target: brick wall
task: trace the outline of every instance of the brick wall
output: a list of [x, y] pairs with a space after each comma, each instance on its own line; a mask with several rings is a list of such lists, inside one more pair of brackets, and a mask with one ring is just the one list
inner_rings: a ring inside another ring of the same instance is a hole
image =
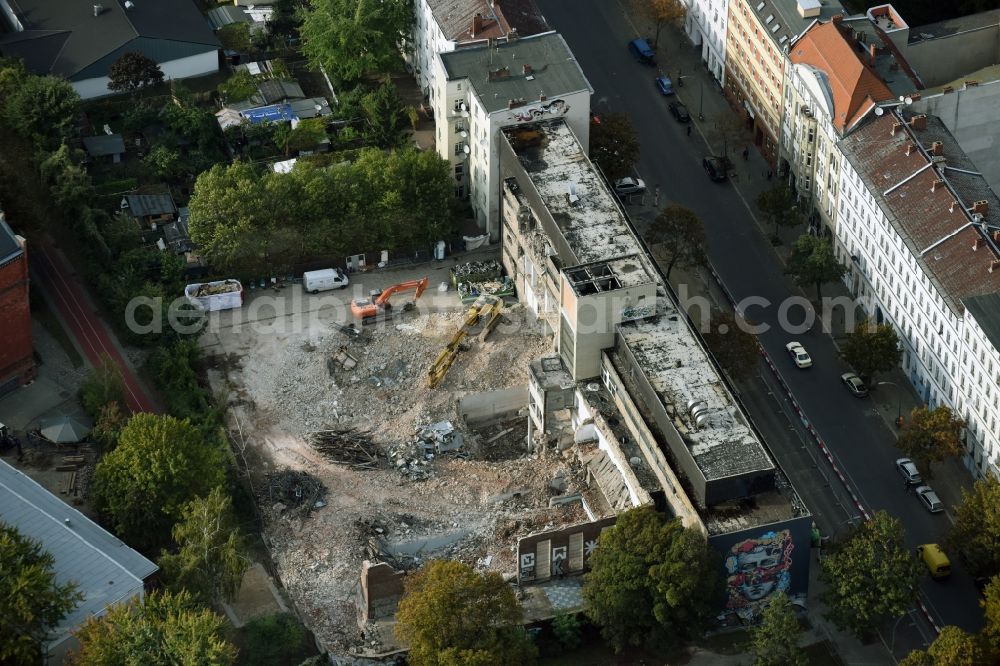
[[31, 318], [29, 308], [29, 285], [27, 255], [24, 241], [18, 237], [25, 251], [0, 267], [0, 330], [0, 393], [10, 389], [33, 379], [35, 372], [31, 332]]

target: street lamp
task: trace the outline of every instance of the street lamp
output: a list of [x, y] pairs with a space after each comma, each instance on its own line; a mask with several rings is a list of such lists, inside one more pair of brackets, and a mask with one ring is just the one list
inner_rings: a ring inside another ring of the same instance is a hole
[[700, 84], [699, 105], [699, 112], [698, 116], [700, 121], [704, 121], [703, 106], [703, 100], [704, 84], [703, 80]]
[[897, 427], [902, 427], [903, 419], [901, 415], [901, 408], [902, 390], [896, 383], [887, 381], [877, 382], [875, 386], [890, 385], [896, 388], [897, 392], [897, 415], [895, 423], [896, 423]]

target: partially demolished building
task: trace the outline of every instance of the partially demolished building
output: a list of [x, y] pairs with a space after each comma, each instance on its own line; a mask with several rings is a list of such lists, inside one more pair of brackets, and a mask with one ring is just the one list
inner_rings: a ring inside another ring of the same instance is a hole
[[544, 322], [554, 338], [556, 354], [533, 362], [529, 375], [529, 417], [538, 447], [576, 444], [594, 491], [581, 499], [593, 521], [574, 530], [564, 528], [521, 538], [518, 545], [519, 579], [522, 583], [585, 570], [598, 533], [612, 523], [606, 516], [649, 503], [700, 530], [725, 561], [729, 610], [745, 618], [755, 615], [772, 592], [781, 590], [792, 596], [807, 592], [811, 515], [766, 448], [686, 314], [678, 308], [669, 288], [618, 202], [565, 121], [555, 120], [503, 128], [500, 146], [502, 260], [522, 302]]

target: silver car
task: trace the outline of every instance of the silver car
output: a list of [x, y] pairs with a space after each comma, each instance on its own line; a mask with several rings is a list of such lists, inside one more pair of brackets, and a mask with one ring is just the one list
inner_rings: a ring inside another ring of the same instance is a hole
[[938, 513], [944, 510], [943, 504], [933, 489], [925, 484], [916, 488], [915, 492], [917, 496], [928, 510], [930, 513]]

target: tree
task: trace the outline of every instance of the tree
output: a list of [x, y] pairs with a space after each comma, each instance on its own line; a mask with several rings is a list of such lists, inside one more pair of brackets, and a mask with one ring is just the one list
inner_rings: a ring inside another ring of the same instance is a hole
[[243, 630], [246, 640], [245, 649], [241, 654], [241, 660], [245, 659], [248, 666], [270, 666], [274, 664], [289, 663], [289, 656], [302, 651], [306, 636], [301, 624], [291, 613], [279, 613], [256, 618], [247, 623]]
[[95, 420], [95, 424], [91, 432], [91, 436], [102, 445], [104, 451], [110, 451], [116, 446], [121, 430], [127, 422], [127, 417], [123, 414], [118, 401], [113, 401], [102, 406], [98, 415]]
[[556, 638], [564, 650], [575, 650], [581, 643], [581, 627], [579, 619], [575, 613], [563, 613], [552, 619], [552, 629]]
[[647, 237], [650, 244], [661, 249], [661, 257], [667, 261], [666, 274], [667, 279], [675, 265], [685, 268], [701, 267], [707, 265], [706, 240], [703, 224], [693, 211], [680, 205], [669, 204], [660, 212], [649, 232]]
[[522, 610], [512, 589], [497, 572], [478, 573], [462, 562], [436, 560], [428, 563], [406, 581], [405, 591], [396, 615], [396, 634], [410, 646], [409, 663], [419, 666], [457, 666], [461, 664], [501, 665], [534, 663], [537, 651], [522, 627]]
[[638, 135], [628, 116], [622, 113], [610, 113], [602, 116], [599, 122], [592, 120], [590, 128], [590, 158], [603, 172], [606, 178], [612, 183], [631, 174], [634, 164], [638, 161], [640, 150]]
[[140, 413], [133, 416], [120, 433], [117, 447], [102, 458], [95, 469], [93, 493], [99, 509], [109, 514], [119, 535], [128, 542], [147, 548], [163, 543], [173, 522], [182, 516], [182, 507], [193, 499], [224, 483], [225, 477], [223, 456], [219, 447], [209, 443], [189, 421], [146, 413]]
[[250, 26], [248, 23], [240, 22], [226, 25], [217, 30], [216, 34], [224, 49], [230, 50], [240, 53], [249, 53], [253, 45], [251, 37]]
[[847, 270], [837, 259], [828, 240], [808, 234], [804, 234], [796, 240], [793, 252], [788, 261], [785, 272], [792, 275], [798, 285], [803, 288], [809, 285], [814, 285], [817, 293], [817, 300], [821, 300], [822, 296], [821, 288], [822, 284], [840, 279]]
[[257, 82], [254, 75], [250, 74], [248, 70], [240, 70], [231, 75], [227, 80], [217, 86], [217, 90], [224, 99], [228, 102], [236, 102], [247, 99], [253, 95], [257, 90]]
[[194, 499], [182, 509], [181, 520], [174, 525], [172, 532], [173, 539], [178, 546], [178, 553], [164, 552], [159, 562], [165, 578], [174, 590], [186, 589], [205, 603], [222, 599], [231, 600], [238, 590], [249, 564], [232, 509], [231, 500], [218, 486], [204, 497]]
[[92, 417], [96, 418], [104, 407], [110, 403], [125, 404], [126, 389], [121, 370], [111, 357], [103, 353], [98, 364], [90, 370], [82, 382], [80, 388], [81, 401], [86, 412]]
[[750, 376], [759, 364], [760, 352], [755, 335], [746, 330], [747, 326], [744, 320], [727, 312], [713, 313], [708, 331], [703, 333], [706, 344], [724, 370], [734, 379], [744, 379]]
[[126, 52], [112, 64], [109, 70], [108, 88], [113, 91], [133, 92], [143, 88], [161, 83], [165, 76], [156, 61], [148, 57], [139, 51]]
[[980, 604], [984, 611], [985, 625], [981, 633], [986, 644], [994, 654], [1000, 655], [1000, 576], [994, 575], [984, 589]]
[[236, 648], [224, 638], [225, 619], [206, 608], [199, 607], [188, 593], [155, 592], [147, 596], [143, 604], [116, 604], [109, 607], [103, 616], [91, 616], [75, 633], [80, 643], [79, 651], [73, 655], [72, 663], [81, 666], [117, 666], [121, 664], [142, 664], [150, 666], [172, 666], [176, 664], [198, 664], [208, 666], [226, 666], [235, 662]]
[[1000, 574], [1000, 482], [993, 475], [986, 475], [983, 479], [977, 480], [970, 491], [962, 490], [962, 500], [955, 512], [955, 521], [946, 539], [945, 544], [949, 550], [958, 553], [967, 571], [975, 578], [991, 578]]
[[52, 76], [34, 76], [26, 73], [21, 65], [4, 69], [5, 75], [0, 88], [0, 118], [17, 133], [33, 140], [42, 148], [49, 149], [57, 146], [74, 135], [80, 101], [79, 96], [66, 79]]
[[899, 347], [899, 338], [894, 328], [888, 323], [876, 324], [870, 321], [864, 321], [853, 331], [848, 336], [843, 349], [843, 356], [870, 385], [875, 373], [888, 372], [899, 365], [902, 353]]
[[0, 664], [30, 664], [41, 663], [41, 648], [49, 632], [84, 598], [73, 582], [57, 584], [53, 556], [42, 548], [41, 544], [21, 534], [16, 528], [0, 521], [0, 619]]
[[644, 12], [649, 20], [653, 23], [655, 31], [653, 43], [653, 47], [657, 49], [661, 30], [666, 24], [678, 22], [683, 19], [686, 13], [686, 6], [679, 0], [643, 0]]
[[778, 592], [771, 596], [762, 614], [761, 623], [751, 630], [753, 646], [756, 656], [753, 666], [805, 666], [808, 662], [805, 654], [798, 644], [801, 628], [795, 615], [792, 605], [784, 593]]
[[369, 143], [382, 148], [389, 148], [399, 146], [402, 136], [401, 125], [406, 114], [404, 106], [398, 94], [397, 88], [388, 77], [376, 88], [360, 98], [360, 106], [365, 119], [365, 135]]
[[904, 614], [914, 602], [923, 573], [921, 565], [905, 546], [902, 526], [898, 520], [883, 511], [879, 511], [853, 531], [847, 540], [834, 548], [832, 553], [823, 558], [820, 577], [827, 587], [821, 596], [829, 609], [826, 617], [834, 622], [839, 628], [850, 631], [860, 638], [864, 638], [887, 620]]
[[926, 652], [919, 650], [914, 650], [904, 660], [900, 662], [900, 666], [978, 666], [982, 664], [991, 663], [988, 650], [979, 636], [970, 634], [955, 626], [945, 626], [928, 648]]
[[641, 507], [618, 515], [616, 526], [601, 533], [597, 547], [590, 559], [591, 571], [585, 576], [583, 592], [587, 615], [601, 627], [602, 636], [617, 652], [628, 646], [666, 647], [699, 635], [718, 607], [722, 590], [719, 573], [720, 563], [698, 530], [683, 527], [678, 519], [668, 517], [650, 507]]
[[756, 201], [758, 207], [767, 220], [774, 225], [774, 234], [777, 238], [779, 226], [792, 227], [798, 226], [802, 221], [801, 216], [795, 196], [791, 189], [783, 182], [773, 187], [760, 193]]
[[289, 124], [281, 124], [275, 132], [275, 143], [283, 152], [286, 157], [295, 152], [314, 148], [327, 137], [326, 132], [326, 122], [324, 118], [302, 119], [294, 129]]
[[412, 6], [408, 0], [312, 0], [309, 9], [303, 11], [300, 32], [302, 39], [302, 50], [313, 66], [325, 68], [327, 74], [337, 83], [359, 80], [364, 74], [394, 72], [400, 61], [399, 45], [411, 31], [414, 21]]
[[715, 121], [710, 131], [713, 140], [721, 142], [722, 151], [722, 156], [727, 162], [729, 158], [728, 149], [734, 144], [739, 144], [747, 141], [748, 130], [744, 121], [742, 118], [733, 114], [724, 114], [721, 118]]
[[933, 477], [931, 464], [940, 462], [947, 458], [960, 455], [962, 451], [960, 435], [965, 423], [956, 416], [949, 407], [942, 405], [931, 410], [926, 407], [921, 407], [913, 410], [909, 421], [904, 427], [897, 441], [898, 448], [915, 461], [927, 481]]

